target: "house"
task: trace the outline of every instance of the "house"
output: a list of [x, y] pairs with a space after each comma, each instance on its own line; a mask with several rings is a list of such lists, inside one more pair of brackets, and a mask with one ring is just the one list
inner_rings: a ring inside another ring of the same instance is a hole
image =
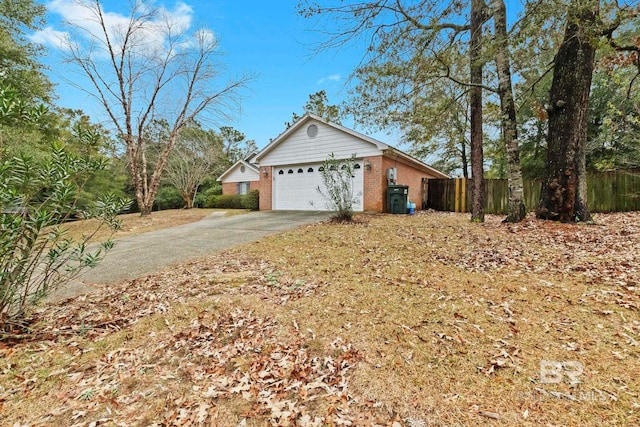
[[256, 153], [252, 153], [244, 159], [238, 161], [228, 169], [216, 180], [222, 184], [222, 194], [235, 194], [242, 195], [246, 194], [251, 190], [258, 189], [259, 185], [259, 168], [253, 163]]
[[[320, 117], [307, 113], [255, 155], [251, 164], [257, 165], [258, 175], [254, 176], [254, 168], [247, 174], [249, 163], [238, 162], [219, 178], [223, 186], [223, 194], [238, 194], [237, 182], [249, 182], [249, 189], [256, 185], [260, 194], [260, 210], [327, 210], [326, 202], [316, 189], [323, 184], [319, 169], [331, 153], [338, 159], [348, 159], [355, 155], [354, 194], [357, 198], [354, 210], [387, 212], [386, 200], [388, 177], [395, 178], [395, 184], [409, 186], [408, 199], [421, 208], [423, 179], [449, 177], [445, 174], [406, 154], [384, 143], [340, 125], [326, 121]], [[244, 164], [244, 175], [239, 171]], [[250, 175], [256, 181], [248, 181]]]

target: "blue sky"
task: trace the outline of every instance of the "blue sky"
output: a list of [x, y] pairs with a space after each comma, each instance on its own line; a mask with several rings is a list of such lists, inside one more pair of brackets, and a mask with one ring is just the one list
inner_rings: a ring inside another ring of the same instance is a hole
[[[310, 94], [325, 89], [330, 103], [338, 104], [348, 96], [345, 81], [363, 55], [354, 48], [313, 55], [312, 44], [321, 36], [312, 30], [313, 22], [304, 19], [296, 13], [296, 1], [220, 1], [186, 0], [181, 2], [167, 1], [157, 1], [155, 5], [162, 5], [171, 12], [188, 20], [193, 27], [204, 26], [212, 30], [219, 39], [227, 74], [236, 75], [247, 73], [256, 74], [249, 84], [240, 114], [234, 122], [218, 124], [232, 126], [246, 134], [248, 139], [254, 139], [260, 149], [284, 130], [284, 123], [291, 120], [293, 111], [300, 113]], [[72, 66], [63, 62], [54, 40], [66, 30], [62, 23], [64, 14], [70, 12], [74, 0], [54, 0], [41, 2], [50, 8], [45, 30], [33, 38], [48, 47], [49, 53], [45, 59], [51, 70], [50, 77], [57, 84], [58, 104], [65, 107], [82, 109], [98, 122], [100, 110], [87, 95], [65, 83], [63, 76], [69, 76]], [[102, 1], [105, 12], [126, 15], [129, 1]], [[393, 137], [381, 133], [373, 136], [393, 145], [397, 144]]]

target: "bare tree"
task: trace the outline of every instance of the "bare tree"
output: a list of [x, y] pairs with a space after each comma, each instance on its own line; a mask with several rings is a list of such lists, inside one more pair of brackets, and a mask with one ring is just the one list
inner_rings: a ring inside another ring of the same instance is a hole
[[[218, 41], [212, 31], [206, 29], [188, 30], [189, 24], [174, 18], [162, 9], [153, 8], [151, 2], [137, 0], [132, 3], [129, 15], [126, 20], [114, 20], [112, 15], [105, 13], [100, 1], [80, 1], [79, 8], [87, 16], [69, 23], [76, 33], [68, 41], [69, 60], [79, 67], [90, 83], [88, 88], [81, 88], [97, 99], [125, 145], [129, 169], [137, 203], [142, 215], [150, 214], [168, 158], [185, 124], [197, 118], [202, 119], [228, 118], [228, 114], [239, 104], [239, 91], [246, 86], [250, 77], [244, 76], [220, 83], [220, 67], [216, 60], [218, 53]], [[153, 167], [149, 167], [146, 156], [147, 138], [145, 132], [149, 124], [158, 118], [170, 124], [167, 140]]]
[[221, 136], [212, 130], [204, 130], [196, 126], [189, 125], [181, 134], [169, 158], [166, 168], [165, 181], [175, 187], [180, 193], [184, 200], [187, 209], [193, 208], [198, 189], [204, 179], [209, 176], [216, 176], [224, 171], [227, 164], [226, 158], [223, 153], [222, 140]]

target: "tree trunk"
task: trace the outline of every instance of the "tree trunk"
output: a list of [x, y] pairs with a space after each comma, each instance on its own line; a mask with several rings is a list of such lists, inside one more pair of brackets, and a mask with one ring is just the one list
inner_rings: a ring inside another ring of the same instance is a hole
[[200, 184], [198, 184], [194, 187], [191, 201], [191, 208], [196, 207], [196, 198], [198, 193], [199, 187]]
[[484, 222], [484, 205], [483, 150], [482, 109], [482, 90], [481, 85], [483, 81], [482, 74], [483, 67], [481, 58], [483, 11], [485, 5], [483, 0], [471, 0], [470, 56], [470, 82], [473, 86], [470, 95], [470, 117], [471, 127], [470, 136], [472, 180], [472, 222]]
[[190, 193], [183, 193], [182, 195], [183, 199], [185, 202], [185, 207], [186, 209], [190, 209], [193, 208], [193, 202], [195, 198], [195, 194], [192, 192]]
[[133, 139], [133, 137], [127, 136], [125, 139], [127, 150], [128, 167], [135, 193], [135, 197], [136, 203], [142, 217], [150, 214], [152, 209], [146, 207], [144, 187], [146, 187], [143, 183], [143, 176], [140, 168], [141, 166], [139, 161], [136, 160], [139, 158], [139, 146]]
[[138, 137], [138, 145], [141, 153], [139, 162], [131, 162], [136, 164], [131, 166], [132, 170], [137, 170], [139, 174], [135, 175], [134, 183], [136, 192], [136, 199], [141, 216], [145, 216], [151, 214], [156, 196], [160, 186], [160, 180], [172, 149], [179, 134], [180, 128], [173, 130], [169, 136], [168, 141], [159, 156], [150, 179], [148, 176], [148, 164], [145, 152], [146, 149], [145, 136]]
[[579, 221], [588, 222], [591, 218], [587, 204], [586, 181], [586, 158], [585, 149], [587, 133], [590, 87], [595, 64], [595, 28], [599, 13], [599, 2], [595, 0], [573, 0], [570, 5], [564, 39], [556, 56], [548, 109], [549, 119], [547, 146], [548, 144], [546, 171], [542, 186], [541, 199], [535, 215], [539, 218], [567, 222]]
[[465, 178], [469, 178], [468, 163], [468, 159], [466, 149], [466, 141], [462, 139], [461, 144], [461, 157], [463, 173], [463, 177]]
[[506, 6], [503, 0], [494, 0], [493, 3], [496, 46], [495, 58], [498, 75], [502, 128], [506, 151], [509, 194], [508, 213], [503, 222], [515, 223], [523, 220], [526, 215], [526, 209], [524, 203], [523, 179], [520, 163], [516, 111], [513, 93], [507, 42]]

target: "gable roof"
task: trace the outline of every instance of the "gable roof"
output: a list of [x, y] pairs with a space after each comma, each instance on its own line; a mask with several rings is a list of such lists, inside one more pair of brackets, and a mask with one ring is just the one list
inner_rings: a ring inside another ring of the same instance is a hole
[[257, 151], [253, 151], [250, 153], [243, 159], [244, 161], [252, 164], [254, 160], [255, 156], [259, 153]]
[[333, 128], [347, 133], [361, 140], [369, 143], [375, 146], [381, 151], [390, 147], [388, 145], [380, 141], [374, 139], [338, 124], [326, 120], [312, 113], [306, 113], [292, 125], [274, 139], [257, 154], [254, 158], [254, 162], [259, 163], [260, 159], [275, 148], [292, 134], [304, 126], [307, 122], [315, 120], [327, 125]]
[[221, 182], [232, 173], [233, 173], [236, 168], [243, 165], [251, 171], [255, 172], [258, 176], [259, 178], [259, 168], [254, 164], [248, 162], [244, 160], [239, 160], [229, 168], [221, 175], [217, 179], [218, 182]]
[[307, 123], [311, 121], [317, 121], [337, 130], [348, 134], [366, 143], [370, 144], [379, 150], [381, 154], [391, 154], [400, 157], [419, 168], [424, 170], [440, 178], [449, 178], [448, 175], [401, 151], [394, 147], [349, 128], [343, 126], [326, 120], [321, 117], [311, 113], [306, 113], [292, 125], [274, 139], [257, 154], [252, 160], [259, 165], [260, 159], [275, 149], [284, 141]]

